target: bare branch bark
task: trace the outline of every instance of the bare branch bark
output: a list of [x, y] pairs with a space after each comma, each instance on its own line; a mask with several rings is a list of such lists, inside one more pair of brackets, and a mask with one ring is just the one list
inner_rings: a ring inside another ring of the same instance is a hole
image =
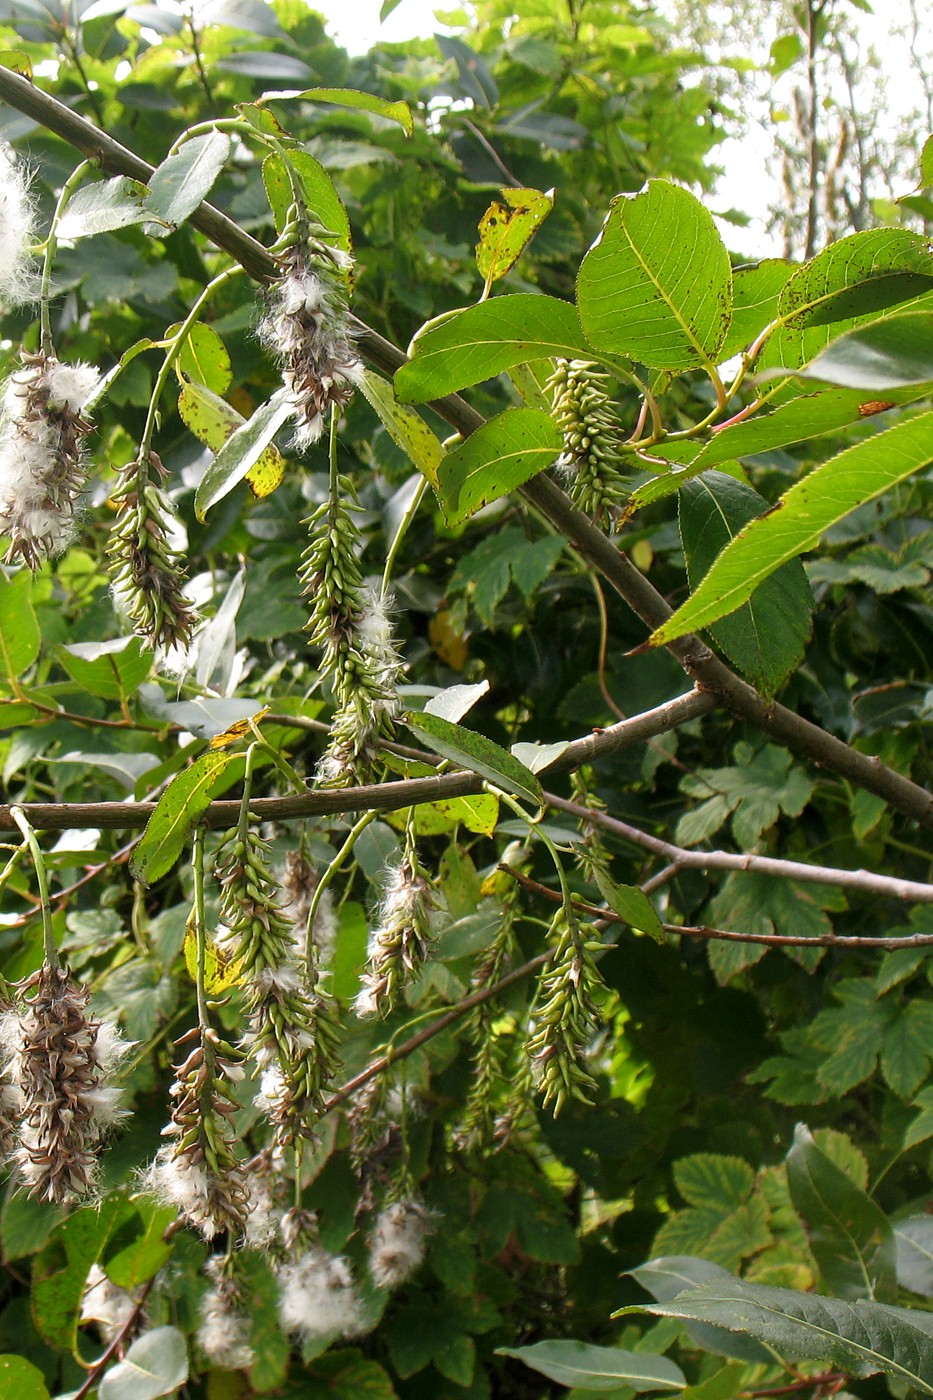
[[[393, 811], [426, 803], [483, 793], [484, 780], [471, 772], [458, 772], [337, 790], [318, 790], [290, 797], [253, 799], [249, 808], [259, 820], [288, 820], [366, 811]], [[669, 731], [714, 709], [714, 698], [694, 690], [643, 713], [571, 742], [542, 773], [555, 773], [567, 771]], [[155, 802], [106, 802], [98, 803], [16, 803], [37, 830], [57, 830], [95, 827], [103, 829], [136, 829], [144, 827], [156, 806]], [[241, 806], [239, 800], [218, 800], [211, 803], [202, 820], [211, 827], [235, 826]], [[0, 805], [0, 830], [16, 830], [9, 805]]]
[[683, 848], [654, 836], [608, 815], [549, 793], [544, 793], [547, 804], [610, 832], [619, 837], [650, 852], [679, 869], [689, 868], [706, 870], [747, 871], [809, 883], [835, 886], [910, 903], [933, 903], [933, 885], [879, 874], [862, 869], [854, 870], [816, 865], [755, 854], [739, 854], [722, 851], [705, 851]]

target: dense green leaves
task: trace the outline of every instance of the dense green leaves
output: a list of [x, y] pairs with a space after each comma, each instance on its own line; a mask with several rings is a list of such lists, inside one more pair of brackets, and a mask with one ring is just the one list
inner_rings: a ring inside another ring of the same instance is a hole
[[732, 276], [728, 254], [709, 212], [690, 192], [663, 181], [651, 179], [640, 194], [619, 196], [614, 202], [599, 239], [582, 262], [577, 285], [578, 308], [586, 336], [599, 350], [618, 354], [660, 369], [685, 369], [701, 366], [716, 357], [728, 329], [732, 308]]
[[933, 326], [929, 312], [911, 312], [873, 322], [836, 339], [800, 371], [801, 377], [820, 380], [862, 391], [886, 391], [912, 385], [925, 385], [933, 382]]
[[19, 679], [38, 657], [41, 643], [38, 624], [31, 600], [31, 579], [28, 571], [22, 570], [11, 579], [0, 579], [0, 664], [6, 681]]

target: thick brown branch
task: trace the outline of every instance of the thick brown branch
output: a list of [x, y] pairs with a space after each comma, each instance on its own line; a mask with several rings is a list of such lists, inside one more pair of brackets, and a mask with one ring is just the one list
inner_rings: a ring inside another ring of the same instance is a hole
[[[881, 797], [896, 810], [925, 826], [933, 826], [933, 795], [872, 757], [863, 754], [781, 705], [768, 703], [724, 664], [697, 638], [689, 635], [671, 644], [670, 648], [688, 674], [726, 708], [786, 745], [794, 753]], [[521, 488], [523, 493], [606, 579], [646, 624], [653, 630], [672, 614], [664, 599], [598, 527], [574, 507], [553, 480], [542, 474]], [[147, 181], [153, 167], [17, 73], [0, 68], [0, 97], [86, 154], [99, 157], [104, 168]], [[276, 265], [268, 250], [212, 206], [204, 202], [189, 221], [260, 282], [275, 276]], [[354, 322], [364, 356], [377, 368], [390, 375], [406, 360], [403, 352], [359, 320]], [[434, 402], [432, 406], [451, 426], [467, 436], [485, 420], [457, 394]]]
[[685, 868], [756, 872], [774, 877], [845, 888], [912, 903], [933, 903], [933, 885], [879, 874], [861, 869], [855, 870], [823, 866], [754, 854], [739, 854], [722, 851], [702, 851], [683, 848], [646, 833], [615, 818], [546, 792], [547, 804], [610, 832], [624, 840], [649, 851], [679, 869]]
[[[291, 797], [254, 799], [249, 806], [258, 819], [283, 821], [367, 811], [392, 811], [439, 800], [481, 794], [484, 781], [471, 772], [459, 772], [336, 790], [317, 790]], [[569, 771], [591, 761], [669, 731], [714, 707], [714, 700], [694, 690], [632, 718], [569, 743], [544, 773]], [[99, 803], [18, 803], [35, 829], [54, 830], [97, 827], [103, 829], [136, 829], [144, 826], [157, 805], [152, 802], [107, 802]], [[203, 820], [212, 827], [235, 826], [241, 808], [238, 800], [217, 800], [209, 805]], [[8, 805], [0, 805], [0, 830], [16, 829]]]

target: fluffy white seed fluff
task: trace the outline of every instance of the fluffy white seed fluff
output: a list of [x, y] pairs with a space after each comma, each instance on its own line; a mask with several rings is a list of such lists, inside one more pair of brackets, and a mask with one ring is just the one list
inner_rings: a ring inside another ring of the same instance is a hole
[[363, 1325], [361, 1303], [356, 1291], [348, 1262], [345, 1258], [331, 1255], [317, 1245], [296, 1260], [283, 1266], [277, 1275], [280, 1289], [279, 1314], [283, 1330], [303, 1340], [334, 1336], [348, 1337], [358, 1333]]
[[250, 1366], [254, 1357], [253, 1349], [249, 1343], [251, 1320], [240, 1304], [237, 1289], [221, 1280], [218, 1285], [209, 1289], [202, 1300], [197, 1342], [208, 1361], [214, 1366], [226, 1370], [240, 1370]]
[[34, 208], [28, 192], [28, 181], [23, 168], [8, 145], [0, 143], [0, 303], [9, 308], [25, 303], [33, 298], [38, 283], [29, 247], [34, 238]]
[[114, 1284], [97, 1263], [91, 1265], [84, 1287], [79, 1316], [82, 1323], [94, 1322], [102, 1339], [109, 1344], [132, 1319], [136, 1308], [136, 1302], [128, 1291]]
[[221, 1227], [215, 1217], [209, 1179], [205, 1170], [184, 1156], [172, 1156], [174, 1148], [167, 1146], [160, 1149], [155, 1159], [143, 1175], [143, 1187], [163, 1205], [176, 1207], [180, 1213], [209, 1240], [219, 1233]]
[[377, 1286], [389, 1289], [397, 1287], [414, 1273], [424, 1258], [426, 1239], [433, 1229], [432, 1215], [423, 1204], [413, 1199], [388, 1205], [378, 1216], [370, 1244], [369, 1270]]

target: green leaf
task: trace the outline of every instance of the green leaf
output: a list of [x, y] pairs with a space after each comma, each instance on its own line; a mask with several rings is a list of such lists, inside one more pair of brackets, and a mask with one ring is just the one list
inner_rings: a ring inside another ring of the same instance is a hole
[[317, 1400], [397, 1400], [397, 1394], [387, 1373], [376, 1361], [366, 1358], [355, 1348], [330, 1349], [325, 1355], [317, 1358], [309, 1369], [314, 1394]]
[[925, 1297], [933, 1297], [933, 1217], [925, 1214], [917, 1214], [893, 1223], [896, 1257], [897, 1281], [899, 1285]]
[[149, 194], [146, 201], [146, 214], [172, 229], [185, 221], [206, 198], [227, 161], [230, 151], [230, 139], [226, 134], [215, 131], [191, 138], [160, 164], [151, 176]]
[[919, 189], [925, 189], [933, 187], [933, 135], [927, 137], [922, 148], [920, 158], [920, 178]]
[[523, 293], [496, 297], [429, 323], [417, 333], [408, 349], [409, 361], [397, 371], [394, 382], [397, 395], [404, 402], [425, 402], [491, 378], [517, 364], [546, 357], [593, 358], [594, 352], [585, 339], [573, 304], [539, 294]]
[[282, 233], [294, 198], [292, 182], [289, 176], [289, 165], [309, 209], [324, 230], [328, 232], [333, 245], [348, 253], [353, 248], [348, 216], [333, 181], [321, 164], [307, 152], [290, 150], [287, 154], [270, 155], [264, 160], [262, 168], [263, 180], [278, 233]]
[[504, 188], [500, 190], [502, 200], [493, 200], [480, 221], [479, 226], [480, 241], [476, 249], [476, 263], [487, 289], [514, 266], [542, 222], [552, 210], [554, 202], [554, 191], [542, 192], [534, 189], [516, 188]]
[[853, 1302], [732, 1280], [727, 1284], [716, 1280], [704, 1283], [670, 1301], [647, 1306], [622, 1308], [616, 1316], [642, 1311], [692, 1321], [708, 1322], [758, 1339], [776, 1349], [784, 1357], [823, 1361], [853, 1376], [866, 1376], [882, 1371], [928, 1395], [933, 1395], [933, 1332], [928, 1315], [861, 1299]]
[[174, 1326], [163, 1326], [144, 1333], [129, 1348], [121, 1361], [107, 1370], [98, 1385], [98, 1400], [156, 1400], [160, 1397], [171, 1394], [185, 1384], [189, 1376], [187, 1349], [184, 1335]]
[[797, 271], [786, 283], [779, 300], [779, 314], [785, 321], [770, 338], [758, 362], [759, 369], [777, 367], [797, 370], [811, 361], [837, 336], [854, 327], [862, 317], [875, 318], [880, 310], [933, 289], [933, 260], [924, 237], [904, 229], [867, 230], [836, 241]]
[[542, 789], [535, 775], [508, 752], [484, 736], [434, 715], [424, 714], [409, 714], [404, 722], [433, 752], [480, 775], [495, 787], [518, 796], [537, 808], [543, 801]]
[[14, 1400], [49, 1400], [49, 1393], [42, 1372], [24, 1357], [12, 1354], [0, 1355], [0, 1394]]
[[[766, 698], [770, 698], [801, 661], [812, 631], [813, 596], [801, 560], [795, 558], [766, 580], [736, 613], [708, 629], [715, 643]], [[680, 528], [690, 586], [695, 591], [717, 556], [748, 522], [767, 510], [767, 502], [754, 489], [726, 474], [710, 470], [695, 480], [685, 483], [679, 498]]]
[[135, 1209], [120, 1195], [111, 1195], [103, 1199], [101, 1205], [82, 1208], [56, 1226], [47, 1242], [32, 1262], [32, 1311], [36, 1328], [45, 1341], [56, 1350], [74, 1350], [76, 1346], [78, 1315], [86, 1278], [91, 1265], [98, 1262], [115, 1227]]
[[665, 930], [655, 910], [647, 896], [636, 886], [624, 886], [617, 883], [597, 866], [594, 872], [595, 881], [604, 899], [614, 911], [634, 928], [647, 934], [659, 943], [665, 941]]
[[457, 447], [447, 453], [438, 469], [437, 495], [446, 519], [452, 524], [461, 523], [485, 505], [505, 495], [546, 469], [560, 453], [563, 443], [561, 433], [550, 415], [533, 409], [512, 408], [486, 422]]
[[57, 234], [60, 239], [70, 241], [92, 235], [117, 229], [141, 222], [149, 215], [145, 204], [149, 191], [146, 185], [127, 177], [120, 176], [105, 181], [84, 185], [72, 196], [58, 225]]
[[[849, 389], [840, 388], [802, 396], [780, 406], [771, 413], [758, 415], [717, 432], [685, 470], [692, 476], [703, 470], [731, 460], [739, 460], [787, 446], [808, 441], [835, 432], [874, 414], [865, 412], [866, 407], [874, 409], [873, 401], [866, 401], [864, 393]], [[903, 402], [907, 396], [900, 396], [897, 402]]]
[[674, 1167], [674, 1180], [679, 1192], [690, 1205], [697, 1207], [712, 1207], [722, 1211], [734, 1209], [748, 1197], [754, 1186], [754, 1173], [749, 1165], [741, 1158], [709, 1153], [700, 1153], [678, 1160]]
[[[203, 385], [215, 394], [221, 395], [228, 389], [232, 379], [232, 368], [229, 354], [221, 338], [211, 326], [202, 322], [196, 322], [189, 330], [182, 344], [174, 363], [174, 368], [179, 381], [184, 384], [190, 381]], [[165, 340], [173, 339], [181, 329], [179, 323], [167, 328]]]
[[372, 94], [353, 89], [331, 88], [310, 88], [301, 90], [270, 91], [262, 94], [256, 103], [271, 101], [299, 99], [342, 106], [370, 113], [394, 122], [401, 126], [407, 136], [411, 137], [414, 127], [413, 118], [408, 103], [403, 101], [389, 101]]
[[101, 698], [117, 700], [132, 695], [149, 674], [152, 666], [151, 652], [145, 651], [139, 638], [133, 635], [104, 642], [76, 643], [56, 648], [55, 658], [73, 679], [88, 692]]
[[398, 403], [391, 385], [375, 372], [367, 369], [364, 373], [361, 388], [362, 393], [377, 414], [390, 437], [409, 457], [411, 461], [436, 491], [438, 467], [445, 454], [444, 446], [420, 416], [413, 410]]
[[794, 1144], [787, 1157], [788, 1183], [792, 1200], [806, 1227], [809, 1241], [824, 1286], [836, 1296], [849, 1299], [874, 1298], [883, 1301], [896, 1297], [894, 1238], [890, 1223], [881, 1208], [861, 1190], [816, 1146], [808, 1129], [800, 1124], [795, 1131]]
[[733, 275], [734, 304], [732, 317], [726, 337], [719, 351], [718, 360], [723, 361], [750, 345], [765, 327], [777, 318], [780, 293], [795, 269], [795, 264], [779, 259], [766, 259], [756, 264], [735, 268]]
[[664, 1357], [645, 1352], [633, 1352], [571, 1340], [541, 1342], [518, 1348], [498, 1348], [496, 1354], [514, 1358], [559, 1384], [593, 1392], [610, 1391], [624, 1385], [637, 1392], [683, 1390], [686, 1386], [686, 1379], [676, 1364]]
[[160, 797], [130, 862], [133, 877], [148, 885], [169, 871], [180, 856], [194, 824], [209, 804], [217, 783], [236, 755], [223, 751], [214, 751], [203, 754], [188, 768], [175, 777]]
[[109, 1238], [100, 1260], [101, 1267], [111, 1281], [119, 1287], [131, 1290], [149, 1281], [164, 1265], [171, 1256], [173, 1247], [164, 1240], [165, 1232], [177, 1217], [177, 1213], [173, 1208], [159, 1207], [143, 1198], [134, 1201], [135, 1212], [117, 1226]]
[[[730, 1283], [733, 1277], [727, 1270], [715, 1262], [701, 1257], [681, 1255], [670, 1255], [654, 1259], [629, 1271], [630, 1275], [661, 1304], [702, 1283], [710, 1281], [724, 1283]], [[702, 1323], [688, 1325], [686, 1331], [695, 1344], [707, 1351], [753, 1363], [773, 1363], [773, 1354], [751, 1338], [740, 1336], [725, 1329]]]
[[933, 1137], [933, 1086], [922, 1090], [917, 1096], [914, 1107], [920, 1109], [918, 1116], [911, 1121], [904, 1133], [903, 1151], [907, 1151], [912, 1147]]
[[31, 602], [32, 580], [30, 570], [23, 568], [9, 580], [0, 576], [0, 664], [3, 678], [18, 681], [39, 656], [41, 641], [37, 619]]
[[814, 379], [866, 392], [881, 392], [913, 385], [926, 385], [933, 382], [933, 320], [928, 312], [915, 311], [874, 321], [839, 337], [798, 372], [801, 378]]
[[639, 194], [618, 196], [613, 202], [599, 238], [583, 260], [577, 281], [577, 299], [583, 331], [594, 346], [660, 369], [683, 370], [699, 367], [716, 357], [726, 335], [732, 311], [732, 273], [728, 254], [709, 211], [687, 190], [661, 180], [650, 180]]
[[766, 514], [755, 519], [722, 551], [696, 591], [650, 639], [652, 647], [665, 644], [694, 629], [707, 627], [745, 603], [758, 586], [783, 564], [816, 545], [826, 530], [857, 508], [905, 480], [933, 460], [933, 413], [928, 412], [844, 450], [788, 490]]
[[62, 1212], [58, 1208], [33, 1200], [23, 1194], [12, 1194], [7, 1197], [0, 1212], [0, 1234], [4, 1264], [36, 1253], [47, 1241], [52, 1231], [62, 1218]]
[[291, 397], [283, 388], [275, 392], [254, 414], [230, 435], [217, 453], [201, 479], [195, 497], [195, 512], [198, 519], [203, 522], [209, 509], [227, 496], [242, 479], [246, 478], [270, 447], [277, 432], [292, 415], [294, 407]]

